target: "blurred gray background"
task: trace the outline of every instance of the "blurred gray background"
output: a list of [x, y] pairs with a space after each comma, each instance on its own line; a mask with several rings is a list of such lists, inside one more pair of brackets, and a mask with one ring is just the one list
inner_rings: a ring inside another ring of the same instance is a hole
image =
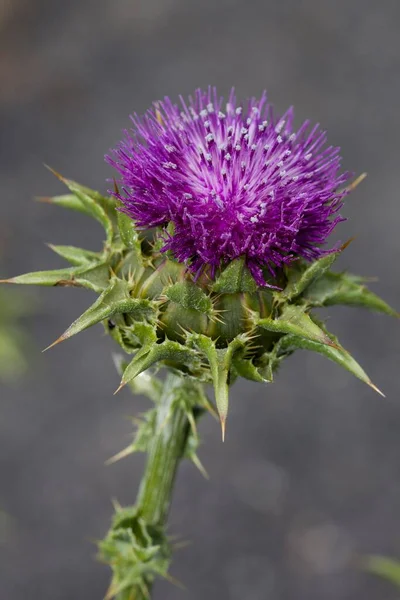
[[[42, 166], [45, 161], [70, 178], [105, 191], [109, 170], [102, 157], [119, 138], [131, 112], [143, 112], [157, 97], [191, 93], [195, 87], [215, 84], [224, 95], [235, 84], [239, 96], [258, 95], [265, 87], [279, 111], [294, 103], [298, 122], [309, 117], [328, 128], [330, 142], [342, 147], [345, 167], [358, 173], [368, 171], [368, 179], [349, 197], [344, 213], [348, 220], [338, 231], [342, 240], [357, 236], [341, 260], [341, 267], [380, 279], [372, 288], [399, 309], [399, 275], [400, 3], [396, 0], [141, 0], [0, 0], [0, 112], [1, 132], [0, 277], [63, 265], [45, 246], [45, 242], [101, 247], [102, 231], [84, 217], [32, 202], [33, 196], [61, 193], [62, 187]], [[240, 382], [233, 389], [227, 440], [222, 446], [218, 424], [206, 417], [200, 427], [204, 443], [199, 454], [212, 479], [207, 483], [190, 463], [181, 465], [169, 529], [192, 544], [176, 554], [171, 573], [185, 584], [187, 592], [162, 582], [154, 589], [157, 600], [395, 600], [400, 592], [357, 569], [357, 557], [371, 552], [400, 556], [400, 415], [399, 392], [400, 339], [398, 324], [386, 317], [355, 310], [331, 308], [331, 327], [388, 396], [386, 400], [324, 358], [301, 352], [286, 362], [275, 383], [267, 387]], [[129, 443], [131, 427], [127, 417], [145, 409], [147, 403], [124, 392], [113, 398], [118, 379], [110, 358], [113, 345], [98, 326], [42, 355], [41, 350], [55, 339], [93, 299], [90, 292], [73, 289], [20, 289], [21, 295], [37, 304], [36, 314], [24, 320], [32, 340], [29, 372], [19, 385], [1, 387], [0, 453], [2, 526], [0, 595], [3, 600], [97, 600], [103, 597], [110, 573], [96, 561], [93, 540], [102, 537], [108, 527], [114, 497], [124, 504], [133, 502], [144, 463], [140, 455], [105, 468], [104, 461]]]

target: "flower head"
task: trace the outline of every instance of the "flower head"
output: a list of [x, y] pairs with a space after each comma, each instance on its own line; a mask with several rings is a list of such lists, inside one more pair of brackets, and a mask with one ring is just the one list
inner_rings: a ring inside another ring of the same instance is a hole
[[177, 260], [184, 262], [197, 274], [209, 265], [212, 276], [218, 267], [244, 255], [250, 270], [258, 284], [265, 285], [265, 268], [274, 276], [277, 269], [299, 257], [312, 260], [330, 251], [321, 249], [331, 231], [342, 218], [339, 213], [346, 190], [338, 191], [349, 178], [349, 173], [340, 174], [339, 148], [326, 147], [326, 134], [307, 120], [296, 132], [293, 127], [293, 111], [291, 107], [281, 118], [274, 116], [265, 94], [259, 100], [251, 99], [245, 107], [237, 103], [233, 89], [226, 104], [218, 97], [214, 87], [205, 92], [200, 90], [187, 102], [181, 97], [179, 107], [166, 98], [142, 117], [132, 116], [133, 128], [106, 159], [120, 172], [119, 191], [115, 194], [123, 203], [123, 210], [142, 228], [163, 227], [165, 242], [162, 251], [171, 251]]

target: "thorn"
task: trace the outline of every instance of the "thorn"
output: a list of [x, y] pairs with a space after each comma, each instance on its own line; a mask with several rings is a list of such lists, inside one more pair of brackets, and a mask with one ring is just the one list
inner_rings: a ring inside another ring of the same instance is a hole
[[192, 542], [187, 540], [184, 541], [173, 543], [173, 546], [174, 550], [178, 550], [186, 548], [189, 546], [191, 546]]
[[34, 200], [38, 202], [44, 203], [51, 204], [53, 200], [52, 201], [52, 197], [46, 196], [36, 196], [38, 197], [34, 197]]
[[13, 283], [13, 279], [15, 278], [10, 278], [8, 279], [2, 279], [1, 278], [0, 283], [7, 283], [5, 284], [9, 283], [7, 284]]
[[345, 250], [356, 238], [356, 236], [352, 236], [340, 247], [339, 251], [341, 252]]
[[43, 350], [42, 349], [42, 353], [43, 353], [57, 345], [62, 342], [69, 338], [64, 334], [66, 333], [63, 333], [59, 338]]
[[222, 442], [226, 441], [225, 440], [226, 419], [226, 416], [221, 416], [220, 414], [220, 420], [222, 436]]
[[45, 163], [44, 164], [45, 168], [46, 168], [62, 182], [65, 183], [66, 181], [66, 180], [61, 174], [56, 171], [51, 167]]
[[116, 512], [120, 512], [122, 509], [122, 507], [118, 500], [116, 498], [112, 498], [111, 502], [112, 502], [113, 507]]
[[374, 384], [370, 381], [369, 380], [368, 384], [370, 387], [380, 395], [385, 398], [386, 398], [385, 394]]
[[205, 468], [196, 454], [191, 455], [191, 459], [193, 463], [198, 469], [205, 479], [209, 480], [209, 476], [208, 473]]
[[130, 445], [118, 453], [106, 460], [104, 464], [108, 466], [115, 463], [120, 460], [128, 456], [134, 452], [133, 448], [132, 450], [132, 445]]
[[120, 385], [119, 386], [115, 391], [113, 394], [114, 395], [115, 395], [125, 386], [127, 382], [121, 381]]
[[172, 576], [168, 573], [161, 573], [161, 576], [165, 578], [168, 582], [174, 585], [180, 589], [182, 590], [186, 590], [186, 588], [183, 583], [179, 581], [179, 580]]

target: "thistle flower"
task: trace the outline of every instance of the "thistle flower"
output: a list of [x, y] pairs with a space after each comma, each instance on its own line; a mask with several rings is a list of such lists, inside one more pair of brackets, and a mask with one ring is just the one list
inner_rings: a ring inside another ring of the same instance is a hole
[[200, 274], [208, 265], [212, 278], [219, 267], [245, 255], [247, 265], [258, 285], [265, 285], [266, 272], [275, 277], [277, 269], [299, 257], [310, 261], [330, 252], [321, 248], [331, 231], [342, 218], [338, 213], [347, 190], [337, 191], [349, 179], [349, 173], [340, 174], [339, 148], [326, 146], [326, 134], [307, 120], [296, 132], [293, 127], [293, 108], [276, 118], [264, 92], [260, 100], [250, 99], [246, 108], [237, 103], [233, 89], [226, 104], [217, 95], [216, 88], [209, 88], [208, 93], [198, 90], [187, 104], [181, 96], [179, 108], [166, 97], [143, 117], [132, 116], [133, 128], [106, 160], [120, 172], [118, 183], [121, 190], [114, 195], [123, 203], [123, 209], [140, 228], [162, 227], [165, 241], [161, 251], [170, 251], [178, 261], [186, 263], [194, 273]]
[[[118, 507], [111, 530], [100, 544], [100, 556], [114, 571], [106, 598], [149, 598], [154, 577], [167, 577], [172, 548], [165, 527], [177, 464], [185, 456], [204, 472], [197, 454], [199, 439], [195, 420], [206, 410], [215, 412], [202, 386], [212, 382], [223, 435], [228, 411], [229, 388], [238, 376], [261, 383], [271, 383], [282, 361], [298, 349], [318, 352], [339, 365], [379, 392], [365, 371], [316, 315], [313, 309], [348, 304], [398, 317], [397, 312], [364, 286], [364, 278], [330, 269], [346, 245], [326, 251], [321, 248], [332, 229], [341, 219], [339, 212], [344, 195], [362, 179], [339, 191], [350, 175], [339, 173], [339, 149], [325, 146], [325, 134], [307, 122], [294, 133], [292, 110], [275, 119], [264, 94], [259, 102], [251, 99], [246, 110], [237, 105], [232, 91], [225, 107], [211, 88], [207, 93], [200, 92], [179, 110], [167, 98], [141, 119], [133, 117], [134, 129], [108, 159], [121, 173], [119, 188], [108, 197], [57, 174], [70, 193], [41, 200], [51, 204], [94, 217], [104, 228], [105, 242], [97, 252], [73, 246], [50, 245], [50, 249], [69, 263], [69, 267], [23, 274], [0, 282], [31, 285], [84, 287], [99, 295], [95, 302], [66, 329], [53, 346], [98, 323], [131, 358], [116, 360], [121, 377], [119, 389], [128, 383], [135, 393], [144, 393], [156, 404], [139, 423], [132, 444], [114, 458], [140, 451], [149, 455], [135, 507]], [[162, 241], [154, 244], [138, 230], [155, 228]], [[161, 365], [170, 371], [163, 384], [152, 372]]]

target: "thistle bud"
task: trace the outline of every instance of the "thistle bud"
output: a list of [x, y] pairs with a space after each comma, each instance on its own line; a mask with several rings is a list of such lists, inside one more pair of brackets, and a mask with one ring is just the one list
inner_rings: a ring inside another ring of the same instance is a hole
[[120, 388], [151, 367], [161, 364], [199, 381], [213, 384], [223, 432], [228, 411], [228, 388], [238, 376], [258, 382], [271, 382], [278, 365], [297, 348], [315, 351], [337, 363], [379, 392], [366, 373], [313, 313], [314, 308], [348, 303], [395, 316], [395, 311], [365, 287], [361, 278], [330, 270], [345, 246], [321, 249], [331, 231], [343, 219], [338, 212], [351, 186], [345, 187], [350, 174], [340, 172], [339, 149], [325, 146], [326, 134], [305, 122], [296, 132], [293, 128], [293, 112], [290, 108], [282, 117], [274, 117], [264, 94], [259, 101], [252, 99], [246, 108], [237, 104], [233, 91], [225, 105], [213, 89], [196, 92], [195, 98], [176, 106], [167, 98], [142, 118], [132, 117], [133, 129], [106, 159], [119, 171], [119, 179], [107, 197], [56, 174], [67, 187], [69, 194], [41, 200], [94, 217], [105, 230], [105, 241], [98, 253], [70, 246], [49, 246], [71, 265], [62, 269], [25, 274], [5, 281], [12, 283], [85, 287], [98, 293], [98, 298], [52, 345], [56, 345], [100, 321], [119, 346], [132, 357], [123, 372]]

